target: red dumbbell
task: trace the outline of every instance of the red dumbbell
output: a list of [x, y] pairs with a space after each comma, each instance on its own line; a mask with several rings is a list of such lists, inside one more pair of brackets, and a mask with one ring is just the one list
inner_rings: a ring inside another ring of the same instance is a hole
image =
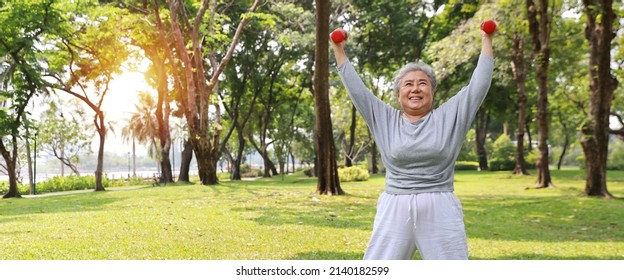
[[496, 31], [497, 27], [496, 23], [492, 20], [486, 20], [481, 24], [481, 28], [485, 33], [490, 34]]
[[343, 41], [348, 38], [348, 34], [347, 33], [344, 29], [340, 28], [336, 28], [333, 32], [330, 33], [330, 37], [335, 44], [341, 43]]

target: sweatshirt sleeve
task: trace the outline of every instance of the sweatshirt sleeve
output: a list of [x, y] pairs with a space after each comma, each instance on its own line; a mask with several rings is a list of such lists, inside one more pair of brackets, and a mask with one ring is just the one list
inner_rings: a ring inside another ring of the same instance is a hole
[[356, 108], [373, 132], [376, 133], [377, 124], [383, 123], [389, 119], [389, 115], [395, 109], [378, 98], [367, 88], [349, 60], [346, 60], [343, 64], [337, 67], [338, 73], [346, 89], [348, 94]]

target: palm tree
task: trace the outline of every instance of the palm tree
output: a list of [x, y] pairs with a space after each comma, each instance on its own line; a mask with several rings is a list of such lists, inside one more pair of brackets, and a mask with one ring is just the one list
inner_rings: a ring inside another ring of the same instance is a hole
[[[129, 142], [132, 141], [132, 153], [134, 165], [136, 160], [135, 149], [135, 143], [138, 142], [139, 144], [148, 145], [148, 155], [152, 158], [159, 162], [160, 153], [158, 152], [159, 146], [157, 142], [158, 136], [158, 124], [155, 115], [156, 101], [148, 92], [140, 91], [138, 104], [135, 104], [135, 111], [127, 120], [127, 124], [122, 129], [121, 134], [125, 142]], [[136, 166], [134, 166], [134, 176], [136, 176]]]

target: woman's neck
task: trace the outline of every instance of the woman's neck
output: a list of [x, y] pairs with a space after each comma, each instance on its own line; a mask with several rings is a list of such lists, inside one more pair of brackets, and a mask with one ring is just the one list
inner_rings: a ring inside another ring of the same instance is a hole
[[403, 112], [402, 116], [407, 120], [411, 122], [415, 122], [424, 117], [428, 114], [429, 114], [429, 111], [422, 114], [410, 114], [406, 112]]

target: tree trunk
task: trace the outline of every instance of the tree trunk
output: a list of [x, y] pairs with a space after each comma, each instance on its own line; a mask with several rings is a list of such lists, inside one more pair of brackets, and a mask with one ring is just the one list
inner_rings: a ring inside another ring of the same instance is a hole
[[[259, 138], [260, 138], [260, 145], [257, 144], [254, 139], [254, 136], [250, 134], [247, 136], [248, 140], [252, 145], [261, 157], [263, 161], [263, 178], [271, 178], [271, 171], [275, 168], [272, 162], [269, 157], [268, 150], [268, 145], [270, 145], [266, 143], [266, 134], [267, 130], [265, 126], [266, 122], [263, 124], [261, 121], [261, 127], [262, 127]], [[275, 169], [274, 175], [277, 175]]]
[[611, 43], [615, 36], [613, 26], [616, 18], [612, 0], [583, 0], [587, 22], [585, 34], [590, 46], [589, 56], [590, 90], [589, 114], [588, 119], [581, 129], [582, 135], [581, 142], [585, 156], [586, 171], [586, 180], [585, 193], [590, 196], [596, 196], [609, 198], [613, 197], [607, 188], [607, 181], [606, 170], [608, 151], [609, 129], [609, 120], [614, 91], [618, 83], [611, 73]]
[[202, 137], [196, 138], [190, 140], [194, 152], [198, 167], [198, 174], [202, 185], [214, 185], [218, 183], [217, 172], [217, 165], [214, 159], [216, 157], [215, 150], [210, 141], [208, 137]]
[[[6, 148], [3, 142], [3, 139], [0, 138], [0, 153], [5, 161], [6, 165], [7, 172], [9, 177], [9, 188], [7, 193], [2, 198], [17, 198], [21, 197], [19, 193], [17, 185], [16, 162], [9, 151]], [[13, 148], [13, 154], [17, 154], [17, 147], [16, 140], [15, 136], [12, 136]]]
[[264, 173], [263, 177], [266, 178], [270, 178], [271, 176], [271, 165], [270, 161], [268, 157], [268, 151], [265, 149], [263, 149], [261, 155], [263, 159], [263, 163]]
[[538, 138], [538, 157], [536, 166], [538, 174], [537, 184], [536, 188], [546, 188], [552, 186], [552, 180], [549, 168], [549, 158], [548, 135], [549, 131], [548, 108], [548, 71], [550, 55], [550, 49], [549, 45], [550, 37], [550, 24], [551, 18], [548, 13], [548, 0], [539, 0], [539, 5], [536, 6], [533, 0], [527, 0], [527, 9], [529, 21], [529, 29], [532, 36], [533, 44], [533, 53], [535, 56], [535, 64], [538, 89], [537, 112]]
[[104, 191], [105, 189], [103, 185], [103, 176], [104, 154], [104, 149], [106, 134], [106, 129], [104, 125], [104, 116], [102, 111], [97, 111], [96, 116], [95, 123], [99, 138], [99, 143], [97, 159], [97, 163], [95, 172], [95, 180], [96, 185], [94, 191]]
[[64, 155], [65, 149], [64, 145], [61, 145], [60, 153], [61, 153], [60, 157], [61, 163], [61, 175], [62, 177], [66, 176], [64, 174], [64, 169], [65, 165], [63, 161], [64, 157], [65, 159]]
[[189, 171], [190, 173], [190, 166], [193, 156], [193, 150], [190, 142], [187, 138], [184, 142], [184, 146], [182, 151], [181, 154], [180, 171], [178, 179], [179, 182], [190, 182]]
[[532, 152], [533, 148], [533, 139], [529, 124], [530, 123], [525, 121], [525, 130], [527, 137], [528, 142], [527, 149], [530, 152]]
[[[564, 142], [562, 152], [560, 156], [558, 161], [557, 168], [559, 170], [561, 170], [562, 163], [565, 155], [566, 155], [567, 149], [569, 145], [569, 136], [566, 134], [564, 137]], [[564, 128], [565, 130], [565, 127]]]
[[136, 139], [133, 138], [132, 141], [132, 171], [133, 177], [137, 177], [136, 172], [136, 142], [135, 144]]
[[352, 104], [351, 109], [351, 121], [350, 130], [349, 143], [347, 149], [347, 155], [345, 158], [345, 167], [349, 167], [353, 165], [353, 161], [352, 158], [354, 155], [355, 140], [355, 136], [357, 125], [357, 112], [356, 108]]
[[245, 145], [246, 142], [241, 130], [239, 130], [238, 133], [237, 137], [238, 141], [238, 148], [232, 167], [232, 180], [242, 180], [241, 167], [242, 160], [244, 155], [244, 151]]
[[337, 168], [335, 143], [334, 143], [329, 100], [329, 26], [330, 0], [315, 0], [316, 6], [316, 19], [317, 23], [316, 32], [315, 60], [313, 77], [314, 81], [314, 106], [316, 118], [315, 119], [314, 140], [317, 155], [318, 171], [317, 193], [321, 194], [338, 195], [345, 194], [340, 185]]
[[526, 108], [527, 100], [525, 80], [526, 76], [523, 39], [521, 34], [512, 34], [512, 67], [514, 79], [518, 89], [518, 97], [517, 101], [518, 107], [518, 123], [516, 133], [516, 164], [512, 174], [530, 175], [529, 174], [526, 169], [526, 164], [524, 156], [524, 139], [525, 133], [524, 129], [526, 125]]
[[[218, 183], [217, 168], [219, 141], [221, 131], [219, 106], [213, 106], [217, 111], [211, 120], [209, 112], [213, 93], [218, 91], [218, 78], [231, 58], [240, 39], [243, 29], [251, 19], [251, 17], [243, 17], [236, 28], [235, 34], [220, 62], [217, 61], [217, 50], [209, 48], [202, 39], [204, 35], [214, 34], [216, 2], [211, 4], [209, 0], [203, 0], [197, 12], [191, 22], [184, 5], [184, 1], [176, 0], [167, 0], [170, 12], [171, 24], [170, 28], [174, 39], [173, 44], [183, 69], [183, 77], [174, 74], [174, 80], [178, 88], [184, 91], [180, 93], [182, 101], [184, 114], [187, 121], [191, 144], [196, 156], [200, 180], [203, 185], [214, 185]], [[255, 0], [247, 12], [252, 14], [259, 5], [260, 0]], [[212, 68], [209, 79], [205, 76], [207, 72], [204, 66], [208, 59]], [[209, 24], [205, 27], [202, 20], [210, 8]]]
[[369, 171], [372, 174], [377, 174], [379, 173], [379, 169], [377, 165], [377, 157], [378, 153], [377, 146], [375, 143], [374, 138], [369, 128], [367, 130], [370, 146], [370, 154], [371, 158], [370, 162]]
[[158, 50], [151, 52], [146, 52], [155, 66], [158, 98], [155, 113], [158, 125], [158, 133], [159, 143], [158, 141], [160, 155], [159, 157], [161, 170], [160, 183], [174, 183], [170, 155], [171, 145], [172, 141], [170, 132], [169, 119], [171, 112], [169, 98], [168, 77], [166, 70], [165, 58], [160, 56]]
[[482, 110], [478, 110], [476, 118], [476, 135], [477, 155], [479, 163], [479, 168], [482, 172], [489, 169], [488, 164], [487, 153], [486, 146], [487, 130], [489, 123], [489, 118], [487, 114]]
[[[24, 138], [25, 144], [27, 164], [28, 168], [29, 182], [29, 189], [30, 195], [34, 195], [36, 191], [35, 185], [36, 179], [33, 177], [37, 174], [33, 174], [37, 171], [35, 166], [33, 171], [33, 158], [31, 155], [30, 141], [29, 140], [31, 136], [31, 132], [27, 127], [26, 129], [27, 136]], [[35, 139], [34, 141], [35, 145], [34, 149], [36, 149], [36, 144], [37, 138], [36, 140], [37, 135], [35, 133]], [[36, 155], [36, 150], [34, 153], [35, 157]], [[34, 161], [35, 165], [36, 163], [36, 158]], [[60, 166], [63, 166], [62, 162]], [[1, 138], [0, 141], [2, 141]]]
[[279, 175], [277, 168], [272, 160], [268, 159], [266, 164], [268, 164], [270, 171], [273, 177]]

